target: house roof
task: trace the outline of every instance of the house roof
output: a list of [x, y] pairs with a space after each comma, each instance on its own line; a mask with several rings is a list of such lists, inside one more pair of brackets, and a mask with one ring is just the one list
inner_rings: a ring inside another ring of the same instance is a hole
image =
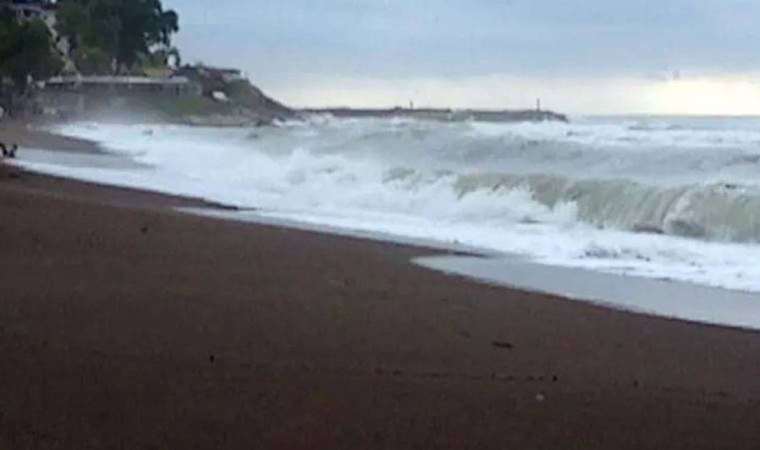
[[134, 76], [65, 76], [67, 77], [58, 76], [50, 79], [45, 83], [50, 84], [89, 84], [112, 85], [180, 85], [190, 83], [187, 77], [178, 76], [167, 78], [144, 77]]
[[13, 9], [31, 10], [42, 11], [48, 11], [57, 9], [57, 4], [49, 1], [35, 0], [13, 0], [7, 3]]

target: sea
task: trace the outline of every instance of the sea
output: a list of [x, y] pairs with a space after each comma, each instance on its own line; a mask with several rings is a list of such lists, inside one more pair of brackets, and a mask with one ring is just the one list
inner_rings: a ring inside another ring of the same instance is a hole
[[103, 183], [199, 197], [241, 208], [262, 219], [371, 234], [389, 239], [425, 240], [533, 265], [610, 276], [617, 280], [654, 280], [742, 294], [760, 305], [760, 185], [760, 117], [701, 117], [645, 116], [572, 117], [569, 123], [553, 122], [529, 123], [442, 122], [400, 118], [337, 119], [328, 115], [312, 115], [309, 119], [256, 128], [211, 128], [148, 124], [126, 125], [79, 123], [55, 127], [58, 133], [98, 141], [116, 163], [92, 163], [85, 159], [54, 157], [43, 152], [24, 158], [22, 164], [37, 171]]

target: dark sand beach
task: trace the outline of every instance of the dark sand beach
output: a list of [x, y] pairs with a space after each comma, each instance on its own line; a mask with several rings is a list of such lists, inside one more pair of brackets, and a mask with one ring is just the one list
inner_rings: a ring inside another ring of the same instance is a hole
[[0, 449], [244, 449], [483, 448], [506, 449], [673, 449], [758, 448], [760, 444], [760, 334], [632, 314], [548, 296], [484, 285], [417, 267], [409, 259], [434, 250], [192, 216], [172, 211], [173, 206], [204, 206], [202, 201], [107, 187], [31, 174], [0, 166]]
[[76, 138], [72, 138], [55, 134], [49, 131], [41, 129], [43, 122], [30, 123], [21, 121], [8, 120], [4, 121], [0, 121], [0, 142], [4, 143], [8, 145], [17, 144], [23, 147], [50, 148], [70, 152], [85, 152], [90, 153], [99, 151], [98, 145], [94, 142]]

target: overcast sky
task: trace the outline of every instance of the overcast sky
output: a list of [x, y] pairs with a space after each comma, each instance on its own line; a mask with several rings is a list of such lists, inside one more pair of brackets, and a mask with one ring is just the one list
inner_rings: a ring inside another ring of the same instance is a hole
[[760, 0], [455, 0], [164, 0], [165, 6], [178, 10], [182, 29], [176, 40], [186, 61], [240, 67], [265, 91], [295, 106], [320, 105], [389, 106], [413, 101], [418, 105], [466, 107], [528, 107], [540, 96], [549, 107], [575, 113], [643, 112], [760, 113], [760, 35]]

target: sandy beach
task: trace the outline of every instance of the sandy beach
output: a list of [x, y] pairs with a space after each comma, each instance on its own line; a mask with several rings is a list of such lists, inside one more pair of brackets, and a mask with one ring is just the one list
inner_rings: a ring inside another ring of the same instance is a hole
[[[486, 285], [424, 269], [409, 262], [415, 256], [434, 254], [434, 250], [186, 215], [172, 210], [177, 206], [210, 206], [201, 201], [96, 185], [0, 168], [0, 449], [315, 448], [359, 449], [446, 448], [676, 449], [757, 448], [760, 444], [760, 335], [750, 331], [699, 325], [621, 312], [559, 298]], [[47, 135], [48, 144], [93, 151], [82, 143]], [[42, 136], [16, 136], [26, 144]]]
[[23, 147], [42, 148], [53, 148], [61, 151], [72, 152], [80, 152], [91, 153], [100, 151], [97, 143], [90, 141], [58, 135], [44, 129], [45, 122], [38, 121], [34, 123], [29, 123], [18, 120], [5, 120], [0, 122], [0, 141], [9, 145], [17, 144]]

